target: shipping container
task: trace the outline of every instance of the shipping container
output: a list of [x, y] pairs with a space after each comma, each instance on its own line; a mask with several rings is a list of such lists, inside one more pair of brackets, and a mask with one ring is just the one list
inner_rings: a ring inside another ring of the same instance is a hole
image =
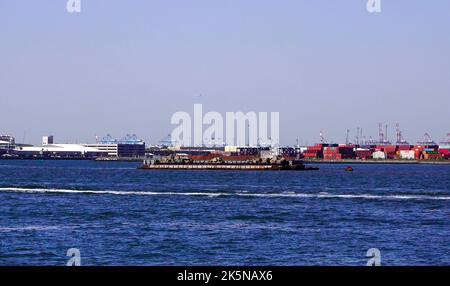
[[410, 160], [414, 160], [415, 158], [415, 152], [412, 150], [401, 150], [400, 153], [400, 157], [401, 159]]
[[407, 151], [411, 149], [411, 146], [409, 145], [400, 145], [399, 147], [398, 145], [398, 150], [403, 151]]
[[436, 154], [432, 153], [434, 154], [425, 154], [423, 155], [423, 159], [428, 160], [436, 160], [441, 158], [442, 157], [440, 153]]
[[430, 154], [428, 155], [435, 154], [439, 154], [439, 152], [437, 151], [422, 151], [423, 154]]
[[385, 152], [386, 156], [386, 159], [392, 159], [390, 160], [394, 159], [398, 159], [397, 152], [395, 151], [393, 152]]
[[373, 159], [384, 159], [382, 160], [386, 159], [386, 153], [381, 151], [377, 151], [372, 154]]

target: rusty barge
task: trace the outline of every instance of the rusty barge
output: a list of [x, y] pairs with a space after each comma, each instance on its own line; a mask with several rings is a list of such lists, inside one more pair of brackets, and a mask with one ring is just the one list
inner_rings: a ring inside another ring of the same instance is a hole
[[195, 162], [191, 160], [168, 162], [162, 162], [158, 160], [145, 160], [139, 169], [150, 170], [236, 170], [259, 171], [308, 171], [317, 170], [320, 168], [306, 166], [301, 160], [292, 160], [290, 161], [284, 160], [277, 162], [244, 161], [221, 161], [223, 160], [207, 162]]

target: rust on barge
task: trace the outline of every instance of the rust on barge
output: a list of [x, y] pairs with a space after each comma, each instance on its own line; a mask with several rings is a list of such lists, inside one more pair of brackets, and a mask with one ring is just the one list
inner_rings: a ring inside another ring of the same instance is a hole
[[314, 167], [308, 167], [300, 160], [282, 160], [275, 162], [263, 162], [259, 160], [232, 161], [228, 160], [213, 160], [205, 162], [196, 162], [189, 159], [187, 160], [162, 162], [158, 160], [145, 160], [140, 169], [153, 170], [252, 170], [256, 171], [275, 170], [307, 171], [312, 170], [317, 170], [320, 168]]

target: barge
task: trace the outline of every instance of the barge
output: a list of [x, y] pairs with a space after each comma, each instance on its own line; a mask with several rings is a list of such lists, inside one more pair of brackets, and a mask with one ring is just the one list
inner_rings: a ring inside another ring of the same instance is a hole
[[305, 171], [318, 170], [318, 167], [309, 167], [304, 165], [303, 161], [298, 160], [288, 161], [284, 161], [273, 163], [247, 162], [222, 162], [224, 161], [202, 163], [198, 163], [190, 161], [180, 162], [161, 162], [157, 160], [145, 160], [139, 169], [150, 170], [243, 170], [252, 171], [250, 170], [259, 171], [281, 171], [285, 170], [290, 171]]

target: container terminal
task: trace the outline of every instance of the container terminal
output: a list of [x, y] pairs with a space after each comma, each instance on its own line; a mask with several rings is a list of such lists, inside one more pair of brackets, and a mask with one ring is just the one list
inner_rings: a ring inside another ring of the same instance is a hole
[[192, 147], [178, 146], [170, 140], [162, 140], [159, 145], [146, 146], [145, 142], [134, 135], [127, 135], [119, 140], [108, 135], [89, 144], [66, 144], [54, 143], [54, 136], [43, 136], [41, 146], [35, 146], [17, 143], [14, 137], [10, 135], [0, 135], [0, 159], [79, 159], [103, 161], [140, 161], [145, 160], [181, 162], [189, 161], [196, 163], [210, 163], [214, 160], [221, 160], [225, 163], [233, 162], [233, 164], [242, 163], [268, 162], [272, 163], [281, 161], [292, 162], [297, 160], [317, 162], [387, 162], [412, 163], [416, 162], [431, 163], [450, 163], [450, 132], [441, 143], [434, 142], [429, 134], [425, 134], [416, 144], [409, 144], [402, 136], [401, 132], [397, 130], [397, 139], [395, 143], [388, 141], [380, 127], [380, 137], [378, 141], [368, 140], [363, 140], [362, 133], [358, 133], [358, 138], [351, 144], [347, 138], [346, 143], [328, 143], [323, 137], [322, 131], [320, 142], [309, 146], [289, 146], [281, 147], [259, 146], [200, 146]]

